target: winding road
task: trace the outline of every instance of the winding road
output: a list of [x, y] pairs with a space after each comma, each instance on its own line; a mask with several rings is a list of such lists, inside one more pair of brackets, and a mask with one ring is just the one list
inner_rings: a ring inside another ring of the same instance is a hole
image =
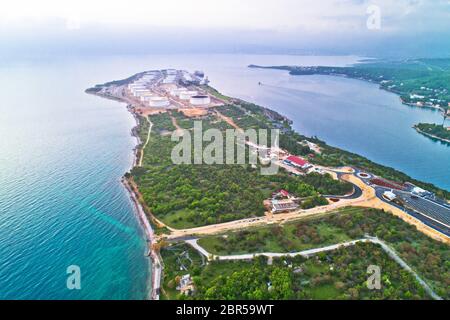
[[185, 240], [185, 242], [210, 261], [213, 260], [227, 261], [244, 260], [251, 260], [259, 256], [264, 256], [268, 258], [293, 257], [299, 256], [308, 257], [318, 254], [318, 253], [332, 251], [346, 247], [355, 245], [358, 243], [372, 243], [380, 246], [388, 255], [391, 258], [398, 263], [401, 267], [412, 275], [428, 294], [431, 297], [435, 300], [443, 300], [440, 296], [435, 293], [432, 289], [392, 248], [383, 241], [375, 237], [366, 236], [365, 238], [340, 243], [328, 246], [290, 253], [259, 253], [235, 255], [230, 255], [224, 256], [211, 254], [198, 244], [198, 239]]

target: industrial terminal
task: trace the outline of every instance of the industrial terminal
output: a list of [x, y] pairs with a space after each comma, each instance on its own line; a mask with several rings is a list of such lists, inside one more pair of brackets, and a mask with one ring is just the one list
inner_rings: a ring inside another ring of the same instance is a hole
[[122, 89], [122, 96], [126, 97], [136, 105], [138, 105], [142, 113], [146, 113], [156, 109], [167, 108], [172, 109], [207, 108], [222, 105], [224, 102], [208, 93], [207, 86], [209, 82], [208, 77], [201, 71], [190, 72], [183, 70], [167, 69], [165, 70], [156, 70], [144, 72], [135, 76], [126, 86], [121, 85], [115, 88], [115, 91]]

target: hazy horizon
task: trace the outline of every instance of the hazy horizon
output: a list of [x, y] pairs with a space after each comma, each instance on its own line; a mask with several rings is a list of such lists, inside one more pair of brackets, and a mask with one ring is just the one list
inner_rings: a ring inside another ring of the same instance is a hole
[[363, 56], [390, 57], [450, 57], [450, 43], [444, 40], [450, 37], [450, 0], [420, 0], [381, 1], [347, 0], [301, 1], [287, 0], [262, 2], [253, 0], [241, 1], [215, 1], [195, 0], [179, 1], [169, 0], [164, 2], [132, 0], [126, 3], [114, 1], [58, 1], [50, 0], [36, 1], [18, 0], [4, 5], [0, 14], [0, 56], [4, 58], [69, 55], [180, 53], [258, 53], [344, 55], [353, 54]]

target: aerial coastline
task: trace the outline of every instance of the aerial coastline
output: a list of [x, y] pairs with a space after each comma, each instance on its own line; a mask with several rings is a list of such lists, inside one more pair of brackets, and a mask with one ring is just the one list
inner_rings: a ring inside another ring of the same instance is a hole
[[[147, 210], [145, 210], [141, 199], [142, 198], [134, 183], [128, 179], [130, 178], [126, 173], [121, 179], [122, 184], [129, 195], [130, 199], [133, 204], [133, 210], [146, 238], [147, 247], [144, 254], [151, 259], [151, 264], [150, 271], [151, 277], [149, 280], [146, 299], [155, 300], [159, 300], [159, 295], [162, 263], [162, 259], [159, 253], [152, 248], [157, 244], [152, 224], [147, 216], [152, 214]], [[139, 117], [131, 104], [127, 104], [127, 109], [132, 115], [136, 122], [136, 126], [132, 128], [131, 132], [132, 136], [136, 138], [136, 145], [133, 151], [133, 163], [130, 168], [130, 172], [135, 167], [140, 165], [143, 158], [144, 145], [138, 132], [141, 126]], [[85, 93], [92, 94], [119, 102], [127, 102], [122, 99], [108, 94], [101, 94], [90, 88]], [[148, 137], [149, 139], [150, 131]]]
[[[149, 138], [152, 124], [148, 118], [153, 115], [166, 111], [166, 107], [147, 108], [143, 103], [144, 99], [134, 99], [123, 93], [126, 91], [125, 87], [143, 75], [148, 74], [144, 72], [131, 77], [127, 80], [97, 86], [86, 90], [87, 93], [95, 94], [100, 96], [127, 103], [127, 108], [133, 115], [137, 121], [137, 125], [133, 130], [133, 135], [137, 137], [138, 142], [135, 151], [135, 162], [133, 169], [140, 166], [144, 158], [144, 150]], [[160, 235], [156, 236], [151, 225], [153, 225], [157, 228], [166, 227], [168, 226], [158, 218], [153, 215], [150, 209], [146, 206], [145, 201], [137, 186], [131, 175], [128, 173], [124, 176], [123, 183], [135, 205], [139, 219], [149, 241], [149, 252], [152, 259], [152, 291], [149, 296], [153, 299], [159, 299], [163, 263], [160, 253], [159, 241], [162, 239]], [[448, 237], [443, 237], [436, 232], [433, 228], [411, 216], [406, 215], [403, 211], [391, 207], [385, 206], [393, 211], [404, 220], [415, 225], [420, 230], [434, 238], [448, 241]], [[208, 86], [202, 85], [205, 92], [217, 94], [211, 98], [216, 106], [222, 105], [229, 102], [229, 100], [238, 101], [218, 94], [216, 90]], [[182, 101], [167, 99], [172, 103], [180, 103], [177, 109], [185, 110], [185, 114], [204, 115], [204, 113], [195, 108], [187, 108], [191, 111], [186, 111], [186, 107]], [[144, 142], [140, 135], [140, 131], [144, 128], [147, 132], [147, 141]], [[197, 230], [190, 233], [194, 235], [203, 233], [202, 228], [197, 228]], [[182, 231], [179, 234], [165, 239], [172, 241], [181, 235]], [[147, 118], [149, 127], [140, 120]], [[366, 186], [357, 182], [357, 185], [362, 188], [366, 188]], [[176, 119], [172, 116], [172, 122], [176, 125]], [[251, 227], [252, 223], [241, 227]], [[353, 177], [349, 181], [355, 182]], [[286, 218], [291, 216], [286, 213]], [[116, 85], [122, 88], [118, 90]], [[162, 100], [158, 97], [158, 103]], [[284, 121], [290, 121], [283, 117]], [[230, 125], [236, 125], [232, 121]], [[329, 172], [335, 175], [337, 172]], [[113, 84], [112, 90], [109, 86]], [[161, 93], [159, 88], [157, 93]], [[175, 228], [170, 230], [177, 231]], [[337, 173], [338, 176], [343, 173]], [[206, 234], [211, 233], [208, 230]]]

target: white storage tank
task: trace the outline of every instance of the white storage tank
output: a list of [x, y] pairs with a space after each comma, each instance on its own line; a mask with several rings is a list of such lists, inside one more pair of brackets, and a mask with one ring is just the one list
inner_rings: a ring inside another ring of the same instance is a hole
[[144, 102], [149, 101], [150, 101], [151, 98], [155, 96], [153, 94], [149, 92], [149, 93], [144, 94], [140, 96], [140, 100]]
[[166, 107], [170, 105], [170, 104], [169, 100], [165, 97], [151, 97], [149, 100], [149, 106], [152, 107]]
[[184, 88], [177, 88], [172, 90], [170, 91], [172, 92], [170, 92], [172, 96], [179, 96], [182, 92], [186, 92], [188, 90]]
[[141, 84], [137, 84], [133, 83], [134, 84], [129, 84], [128, 87], [130, 90], [139, 89], [145, 89], [146, 87], [146, 86]]
[[179, 94], [180, 99], [183, 100], [188, 100], [192, 97], [197, 95], [199, 93], [196, 91], [184, 91]]
[[150, 93], [152, 93], [147, 89], [136, 89], [132, 91], [134, 92], [133, 93], [135, 97], [139, 97], [144, 96]]
[[209, 96], [205, 95], [195, 95], [190, 98], [190, 103], [193, 105], [207, 105], [211, 103], [211, 100]]

